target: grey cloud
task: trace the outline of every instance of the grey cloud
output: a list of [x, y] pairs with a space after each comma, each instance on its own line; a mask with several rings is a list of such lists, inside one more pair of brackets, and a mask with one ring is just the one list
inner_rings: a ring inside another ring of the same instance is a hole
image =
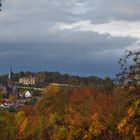
[[[104, 75], [110, 73], [114, 68], [113, 64], [117, 61], [120, 55], [115, 53], [126, 47], [135, 43], [136, 39], [128, 37], [120, 38], [122, 37], [112, 37], [107, 34], [101, 34], [90, 32], [79, 32], [81, 31], [76, 32], [64, 30], [60, 32], [54, 32], [52, 41], [48, 34], [45, 41], [45, 39], [43, 39], [32, 42], [30, 38], [29, 41], [26, 37], [21, 40], [13, 42], [1, 42], [0, 52], [0, 63], [3, 64], [3, 62], [12, 64], [17, 65], [16, 68], [24, 66], [25, 67], [37, 69], [40, 68], [45, 69], [58, 70], [64, 72], [77, 73], [85, 75], [94, 74]], [[2, 56], [1, 54], [6, 54]]]
[[21, 1], [17, 0], [8, 0], [3, 2], [2, 12], [0, 14], [0, 59], [1, 71], [4, 71], [9, 64], [13, 64], [16, 70], [22, 70], [26, 69], [35, 70], [41, 70], [45, 69], [54, 70], [58, 70], [64, 72], [77, 73], [85, 75], [94, 74], [103, 75], [107, 74], [112, 75], [116, 69], [117, 66], [113, 66], [116, 61], [120, 56], [119, 52], [124, 49], [134, 44], [138, 40], [130, 37], [113, 37], [108, 34], [100, 34], [96, 32], [84, 32], [69, 30], [60, 30], [58, 29], [54, 31], [53, 28], [58, 22], [68, 23], [77, 22], [85, 20], [89, 20], [95, 23], [101, 23], [108, 22], [113, 19], [116, 20], [123, 20], [132, 21], [139, 20], [140, 16], [139, 15], [140, 0], [130, 0], [86, 0], [43, 0], [39, 1], [29, 0], [28, 1], [24, 0]]
[[74, 22], [82, 20], [90, 20], [93, 22], [99, 23], [108, 22], [111, 20], [124, 20], [131, 21], [140, 20], [140, 14], [139, 16], [140, 8], [140, 0], [88, 0], [87, 1], [81, 0], [68, 0], [70, 1], [62, 0], [49, 0], [33, 1], [35, 0], [21, 1], [16, 0], [14, 1], [8, 1], [4, 2], [4, 6], [3, 10], [5, 11], [9, 11], [10, 16], [14, 16], [15, 21], [19, 21], [20, 19], [24, 19], [24, 21], [28, 21], [32, 20], [34, 22], [46, 21], [49, 22]]

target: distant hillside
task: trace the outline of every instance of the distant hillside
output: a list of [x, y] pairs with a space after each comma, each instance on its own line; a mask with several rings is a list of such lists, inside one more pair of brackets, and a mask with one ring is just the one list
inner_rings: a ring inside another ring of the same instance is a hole
[[[13, 76], [15, 81], [18, 82], [19, 78], [21, 77], [25, 77], [31, 75], [35, 77], [36, 81], [36, 86], [41, 87], [45, 86], [50, 83], [56, 83], [65, 84], [78, 85], [82, 85], [91, 86], [100, 87], [107, 84], [112, 85], [113, 85], [113, 81], [108, 77], [107, 77], [104, 79], [100, 78], [96, 76], [83, 77], [67, 74], [62, 74], [58, 72], [50, 72], [46, 71], [42, 72], [36, 72], [38, 73], [28, 71], [26, 72], [20, 71], [22, 72], [16, 73], [14, 73]], [[2, 75], [4, 76], [0, 76], [0, 82], [2, 83], [6, 83], [8, 75]]]

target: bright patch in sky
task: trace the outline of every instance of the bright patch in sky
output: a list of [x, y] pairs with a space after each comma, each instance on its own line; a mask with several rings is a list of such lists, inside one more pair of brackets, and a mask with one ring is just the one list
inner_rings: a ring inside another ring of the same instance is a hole
[[82, 21], [78, 22], [69, 24], [65, 23], [58, 23], [54, 28], [63, 30], [64, 29], [72, 30], [77, 31], [86, 31], [99, 32], [101, 34], [105, 34], [107, 33], [111, 35], [111, 36], [115, 36], [115, 37], [117, 36], [128, 37], [126, 36], [135, 37], [139, 39], [140, 39], [140, 22], [138, 21], [133, 22], [121, 21], [110, 21], [109, 23], [95, 24], [90, 21]]

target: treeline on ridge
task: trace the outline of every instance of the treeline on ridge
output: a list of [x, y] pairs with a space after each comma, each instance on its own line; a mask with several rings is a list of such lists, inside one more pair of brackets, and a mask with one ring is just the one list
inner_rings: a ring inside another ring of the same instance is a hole
[[[28, 71], [26, 72], [20, 71], [22, 72], [16, 73], [13, 74], [14, 80], [14, 81], [18, 82], [19, 80], [19, 78], [24, 77], [30, 76], [30, 75], [35, 77], [36, 81], [36, 85], [35, 86], [39, 87], [43, 87], [50, 83], [68, 84], [71, 85], [83, 85], [90, 86], [101, 87], [106, 83], [112, 85], [113, 85], [113, 80], [112, 82], [111, 78], [107, 77], [103, 79], [104, 78], [100, 78], [96, 76], [83, 77], [67, 74], [62, 74], [58, 72], [47, 72], [49, 71], [41, 72], [36, 72], [38, 73]], [[0, 76], [0, 82], [2, 83], [6, 83], [7, 81], [7, 79], [8, 75], [4, 75]]]

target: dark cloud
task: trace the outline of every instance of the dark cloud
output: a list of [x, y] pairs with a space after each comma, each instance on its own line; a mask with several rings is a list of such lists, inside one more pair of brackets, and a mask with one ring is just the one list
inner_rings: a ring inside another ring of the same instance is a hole
[[134, 44], [138, 39], [127, 36], [129, 37], [121, 37], [123, 36], [114, 37], [108, 34], [101, 34], [97, 32], [77, 31], [72, 29], [68, 30], [63, 30], [56, 26], [59, 23], [74, 23], [88, 20], [92, 23], [96, 23], [97, 24], [110, 22], [112, 20], [116, 21], [123, 20], [127, 22], [134, 21], [139, 21], [140, 17], [139, 13], [140, 1], [138, 0], [112, 0], [68, 0], [70, 1], [62, 0], [44, 0], [38, 1], [30, 0], [26, 1], [12, 0], [8, 0], [3, 2], [2, 12], [0, 14], [0, 58], [1, 72], [6, 70], [10, 64], [14, 66], [15, 70], [46, 70], [44, 69], [52, 70], [56, 70], [84, 75], [97, 74], [102, 76], [107, 75], [113, 75], [113, 74], [117, 68], [117, 61], [120, 56], [121, 51], [130, 46]]
[[117, 65], [117, 61], [119, 56], [118, 52], [129, 45], [132, 45], [136, 40], [135, 38], [125, 37], [112, 37], [106, 33], [101, 35], [97, 33], [89, 32], [79, 32], [81, 31], [75, 32], [66, 30], [53, 34], [54, 39], [52, 41], [49, 37], [45, 39], [38, 40], [34, 42], [30, 42], [32, 37], [28, 40], [26, 37], [22, 40], [17, 41], [13, 42], [9, 42], [1, 43], [0, 54], [0, 63], [4, 63], [3, 62], [16, 65], [16, 69], [23, 66], [32, 69], [43, 69], [58, 70], [63, 72], [67, 72], [85, 75], [96, 74], [101, 75], [112, 74], [114, 69], [114, 64]]

